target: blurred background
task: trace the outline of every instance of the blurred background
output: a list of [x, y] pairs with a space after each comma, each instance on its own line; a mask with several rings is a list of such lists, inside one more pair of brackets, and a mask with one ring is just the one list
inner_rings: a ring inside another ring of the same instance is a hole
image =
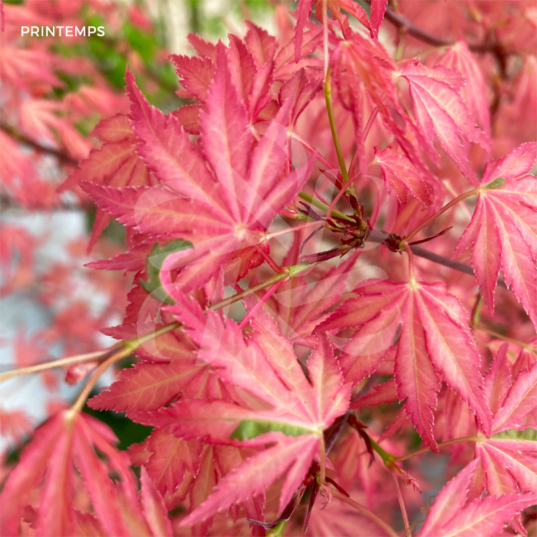
[[[111, 345], [114, 341], [101, 333], [100, 328], [121, 324], [131, 277], [84, 267], [89, 262], [122, 252], [125, 236], [122, 226], [98, 214], [77, 185], [76, 164], [101, 144], [91, 133], [100, 120], [128, 110], [128, 100], [123, 94], [125, 69], [128, 64], [151, 103], [168, 112], [187, 102], [175, 93], [179, 88], [173, 66], [167, 59], [170, 53], [192, 54], [187, 35], [194, 32], [213, 42], [231, 32], [243, 34], [245, 17], [270, 30], [274, 27], [275, 5], [266, 0], [3, 0], [3, 29], [0, 33], [0, 311], [0, 372], [31, 366], [54, 359], [86, 353]], [[39, 375], [20, 376], [0, 384], [0, 451], [16, 458], [17, 450], [12, 449], [57, 406], [73, 399], [81, 387], [64, 383], [66, 369], [54, 369]], [[22, 26], [55, 27], [68, 25], [105, 27], [105, 37], [22, 36]], [[145, 437], [145, 429], [108, 412], [99, 415], [113, 427], [124, 446]], [[83, 372], [69, 371], [67, 380], [73, 385]], [[105, 376], [100, 382], [108, 384], [112, 378]], [[93, 226], [99, 229], [91, 240]]]

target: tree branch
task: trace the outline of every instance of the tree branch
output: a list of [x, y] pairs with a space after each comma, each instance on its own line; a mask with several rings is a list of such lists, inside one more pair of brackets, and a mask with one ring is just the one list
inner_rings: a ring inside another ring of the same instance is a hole
[[0, 209], [5, 211], [8, 210], [24, 211], [41, 212], [45, 212], [49, 213], [53, 211], [75, 212], [86, 211], [90, 208], [89, 204], [81, 204], [66, 202], [59, 202], [51, 207], [37, 206], [31, 206], [27, 207], [17, 203], [17, 200], [6, 195], [0, 194]]
[[[396, 27], [404, 30], [409, 35], [425, 43], [438, 47], [447, 46], [451, 46], [455, 44], [454, 42], [440, 38], [425, 31], [417, 27], [409, 20], [389, 7], [386, 8], [385, 19], [392, 23]], [[503, 48], [500, 43], [493, 41], [487, 41], [483, 43], [468, 44], [468, 48], [473, 52], [482, 53], [492, 53], [499, 58], [505, 55]]]
[[[450, 259], [425, 249], [420, 246], [414, 245], [410, 247], [414, 255], [424, 258], [436, 263], [469, 275], [475, 276], [473, 269], [467, 265]], [[376, 231], [371, 231], [367, 240], [378, 243], [383, 243], [388, 236], [388, 234]], [[501, 278], [499, 278], [497, 284], [503, 288], [507, 288], [505, 281]]]
[[32, 148], [41, 153], [53, 156], [59, 160], [64, 164], [74, 166], [78, 166], [78, 160], [72, 157], [68, 154], [60, 150], [44, 146], [13, 128], [13, 127], [1, 121], [0, 122], [0, 130], [18, 142]]

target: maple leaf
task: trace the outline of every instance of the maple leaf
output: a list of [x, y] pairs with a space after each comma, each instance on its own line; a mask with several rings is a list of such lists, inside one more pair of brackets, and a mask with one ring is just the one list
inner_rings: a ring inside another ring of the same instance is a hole
[[467, 149], [468, 142], [478, 143], [487, 150], [491, 147], [488, 136], [478, 128], [460, 94], [464, 81], [456, 72], [442, 66], [430, 68], [423, 65], [417, 60], [403, 61], [399, 66], [398, 77], [405, 78], [408, 83], [414, 107], [414, 117], [431, 152], [436, 153], [433, 142], [436, 137], [445, 151], [457, 165], [463, 174], [476, 185], [477, 180], [468, 160]]
[[366, 407], [373, 407], [382, 404], [387, 404], [397, 400], [397, 386], [394, 378], [377, 385], [372, 388], [369, 393], [351, 402], [350, 408], [356, 409]]
[[487, 164], [481, 182], [477, 204], [471, 221], [457, 245], [456, 254], [468, 248], [472, 248], [472, 264], [486, 304], [493, 310], [494, 306], [494, 294], [500, 269], [503, 273], [505, 281], [527, 313], [535, 326], [537, 326], [537, 269], [534, 261], [537, 256], [537, 178], [528, 174], [537, 158], [537, 143], [533, 142], [519, 146], [502, 159], [492, 161]]
[[18, 410], [8, 410], [0, 409], [0, 435], [5, 438], [10, 438], [16, 441], [21, 441], [33, 431], [31, 418], [25, 412]]
[[373, 163], [378, 164], [382, 171], [385, 182], [389, 191], [393, 190], [397, 197], [399, 204], [406, 204], [408, 193], [426, 206], [431, 205], [432, 201], [432, 196], [431, 187], [426, 178], [412, 164], [403, 154], [391, 147], [389, 147], [381, 151], [375, 147], [375, 156]]
[[365, 160], [362, 133], [365, 128], [363, 117], [365, 110], [377, 108], [383, 124], [392, 135], [403, 153], [418, 170], [420, 174], [431, 180], [431, 174], [422, 161], [418, 148], [427, 149], [427, 141], [423, 139], [423, 134], [416, 126], [399, 102], [399, 98], [393, 81], [397, 74], [396, 66], [378, 41], [367, 40], [357, 33], [353, 33], [349, 28], [350, 38], [339, 43], [333, 54], [333, 80], [343, 106], [352, 113], [359, 144], [361, 162]]
[[[117, 440], [111, 430], [102, 422], [83, 414], [72, 415], [69, 410], [59, 412], [36, 430], [34, 437], [24, 450], [19, 464], [8, 477], [0, 495], [3, 511], [0, 527], [3, 536], [19, 535], [18, 528], [32, 489], [42, 481], [43, 475], [47, 477], [42, 488], [34, 523], [36, 534], [71, 535], [91, 527], [97, 534], [110, 535], [134, 535], [171, 536], [172, 531], [162, 497], [142, 468], [141, 493], [138, 499], [136, 480], [126, 453], [117, 451], [113, 445]], [[97, 518], [88, 519], [74, 508], [73, 499], [76, 466], [85, 484]], [[115, 473], [121, 480], [116, 483], [110, 478], [109, 473]], [[107, 458], [107, 464], [98, 456], [96, 450]], [[141, 512], [135, 511], [140, 501]]]
[[537, 449], [537, 431], [527, 424], [525, 418], [537, 409], [537, 363], [521, 371], [512, 382], [512, 367], [507, 357], [507, 344], [503, 344], [499, 350], [486, 376], [486, 394], [489, 405], [493, 413], [492, 434], [489, 439], [478, 433], [476, 439], [476, 455], [484, 481], [477, 483], [482, 488], [486, 488], [489, 494], [498, 495], [509, 493], [515, 493], [519, 491], [537, 493], [537, 467], [535, 456]]
[[[177, 397], [198, 398], [224, 397], [226, 392], [218, 378], [211, 374], [211, 367], [199, 361], [196, 354], [197, 346], [181, 331], [175, 331], [163, 335], [157, 339], [139, 347], [135, 353], [142, 360], [130, 368], [121, 369], [116, 381], [110, 386], [88, 401], [88, 405], [95, 409], [104, 409], [128, 413], [138, 410], [154, 410], [166, 405]], [[121, 338], [132, 338], [159, 328], [149, 325], [129, 325], [106, 330], [106, 334]]]
[[4, 80], [9, 81], [22, 88], [27, 89], [29, 93], [32, 93], [32, 86], [45, 83], [57, 87], [61, 87], [64, 85], [55, 74], [54, 64], [58, 62], [58, 57], [45, 50], [24, 50], [14, 46], [9, 46], [5, 45], [0, 51], [0, 69], [3, 74]]
[[197, 364], [195, 357], [189, 362], [174, 362], [166, 364], [151, 364], [145, 363], [137, 364], [132, 368], [123, 369], [120, 373], [117, 381], [112, 384], [109, 389], [103, 391], [88, 402], [91, 408], [103, 410], [113, 410], [117, 412], [136, 410], [153, 410], [164, 406], [176, 397], [182, 394], [191, 394], [197, 387], [196, 377], [205, 375], [206, 368]]
[[[30, 491], [38, 484], [46, 472], [48, 477], [41, 493], [41, 502], [38, 510], [39, 520], [37, 527], [37, 534], [69, 535], [74, 530], [74, 513], [72, 501], [73, 487], [73, 462], [79, 470], [85, 483], [96, 513], [104, 529], [112, 535], [129, 535], [124, 521], [118, 512], [110, 507], [116, 504], [119, 489], [132, 498], [136, 496], [136, 484], [126, 454], [116, 451], [112, 444], [115, 440], [113, 433], [102, 423], [88, 416], [78, 414], [68, 427], [69, 414], [63, 411], [51, 418], [37, 430], [32, 440], [22, 453], [20, 462], [8, 477], [0, 496], [3, 512], [0, 522], [2, 536], [18, 535], [19, 522]], [[110, 466], [121, 476], [122, 483], [118, 490], [108, 476], [108, 468], [94, 452], [93, 445], [108, 457]]]
[[205, 164], [201, 155], [193, 146], [177, 120], [171, 115], [166, 116], [149, 105], [135, 85], [133, 75], [127, 73], [127, 83], [133, 104], [131, 112], [133, 128], [139, 140], [138, 152], [163, 186], [115, 189], [84, 182], [83, 187], [100, 206], [123, 223], [143, 233], [163, 233], [170, 237], [192, 238], [194, 248], [169, 255], [162, 265], [161, 279], [165, 288], [172, 286], [171, 271], [183, 267], [174, 284], [187, 289], [197, 288], [207, 282], [237, 250], [257, 244], [263, 239], [261, 233], [281, 209], [295, 197], [309, 176], [313, 159], [281, 178], [287, 158], [285, 148], [291, 102], [286, 102], [262, 139], [254, 146], [253, 134], [248, 126], [245, 107], [234, 86], [227, 68], [227, 55], [222, 44], [217, 49], [217, 70], [200, 118], [201, 144], [210, 169]]
[[[352, 275], [355, 258], [351, 258], [338, 266], [327, 271], [322, 279], [313, 286], [309, 283], [307, 277], [296, 276], [284, 284], [265, 303], [266, 310], [260, 309], [254, 312], [253, 316], [258, 322], [259, 329], [269, 332], [278, 331], [283, 335], [290, 339], [293, 344], [313, 348], [317, 342], [316, 336], [313, 332], [315, 328], [330, 315], [329, 311], [340, 299]], [[256, 303], [254, 299], [246, 297], [245, 302], [248, 310], [252, 310]], [[285, 259], [283, 263], [287, 264], [289, 260]]]
[[368, 280], [354, 290], [358, 297], [347, 301], [327, 320], [319, 326], [318, 330], [337, 331], [349, 328], [359, 328], [343, 347], [340, 360], [346, 379], [355, 383], [374, 372], [390, 350], [401, 327], [395, 360], [395, 376], [398, 398], [405, 401], [405, 409], [423, 440], [434, 450], [438, 449], [433, 433], [434, 414], [437, 404], [437, 394], [441, 386], [440, 377], [467, 402], [482, 424], [485, 431], [490, 432], [491, 417], [483, 392], [483, 378], [479, 370], [480, 358], [468, 327], [467, 314], [454, 296], [447, 293], [443, 285], [419, 282], [397, 283], [379, 280]]
[[162, 497], [149, 477], [146, 469], [142, 467], [141, 472], [141, 496], [140, 500], [143, 514], [151, 532], [154, 537], [173, 537], [173, 532], [171, 522], [168, 517], [168, 513]]
[[45, 140], [54, 147], [57, 147], [56, 137], [61, 137], [62, 143], [73, 156], [78, 159], [82, 159], [86, 158], [89, 152], [89, 144], [74, 127], [60, 116], [66, 112], [64, 103], [41, 99], [33, 99], [24, 102], [21, 106], [20, 111], [20, 123], [23, 130], [33, 135]]
[[183, 521], [182, 525], [194, 524], [236, 503], [261, 493], [278, 477], [286, 471], [286, 477], [280, 498], [280, 512], [284, 509], [303, 480], [319, 447], [322, 433], [340, 415], [346, 411], [350, 394], [350, 385], [344, 385], [330, 343], [322, 337], [308, 360], [309, 383], [302, 372], [289, 341], [275, 333], [263, 331], [253, 321], [254, 335], [246, 341], [237, 325], [227, 318], [225, 326], [217, 312], [207, 311], [207, 318], [191, 300], [176, 295], [177, 305], [169, 307], [185, 326], [190, 337], [201, 346], [197, 357], [214, 367], [214, 373], [224, 382], [244, 392], [239, 403], [220, 400], [179, 401], [170, 407], [149, 413], [138, 412], [131, 414], [135, 420], [169, 430], [178, 437], [186, 439], [200, 439], [208, 443], [241, 446], [245, 442], [250, 446], [272, 445], [250, 457], [222, 479], [211, 496]]
[[[87, 159], [80, 163], [78, 169], [73, 172], [60, 187], [61, 192], [81, 182], [88, 182], [116, 187], [130, 186], [151, 185], [157, 182], [155, 178], [146, 167], [136, 152], [135, 137], [127, 116], [119, 114], [113, 117], [103, 120], [96, 126], [92, 134], [101, 140], [103, 144], [100, 148], [92, 150]], [[110, 217], [100, 209], [97, 214], [88, 248], [88, 252], [92, 250], [101, 234], [109, 223]]]
[[[230, 42], [227, 50], [228, 66], [233, 83], [246, 107], [248, 121], [251, 125], [262, 120], [272, 120], [285, 100], [282, 96], [279, 86], [272, 84], [276, 81], [286, 83], [299, 73], [319, 63], [319, 59], [308, 57], [314, 49], [320, 34], [318, 27], [306, 32], [304, 42], [297, 50], [298, 57], [297, 62], [291, 61], [290, 49], [291, 43], [278, 48], [275, 38], [250, 22], [246, 22], [248, 30], [243, 40], [234, 35], [230, 35]], [[199, 56], [192, 57], [172, 55], [171, 59], [177, 69], [183, 88], [177, 93], [184, 98], [198, 100], [196, 104], [182, 106], [172, 114], [181, 122], [184, 129], [191, 134], [200, 134], [200, 113], [207, 99], [210, 85], [215, 75], [218, 54], [216, 46], [207, 44], [195, 36], [189, 36], [192, 45], [198, 50]], [[293, 113], [293, 123], [297, 119]]]
[[372, 0], [370, 6], [370, 25], [371, 37], [378, 40], [378, 35], [381, 24], [385, 14], [388, 3], [388, 0]]
[[[132, 458], [134, 463], [144, 467], [153, 482], [166, 501], [171, 501], [175, 492], [187, 477], [187, 473], [191, 476], [197, 476], [201, 468], [202, 452], [202, 446], [199, 442], [192, 440], [188, 441], [178, 438], [162, 428], [156, 428], [144, 443], [130, 448]], [[169, 507], [174, 507], [172, 502]]]
[[185, 90], [179, 93], [184, 98], [192, 98], [204, 103], [207, 96], [209, 86], [214, 76], [216, 69], [214, 61], [209, 57], [191, 57], [180, 55], [173, 55], [169, 58], [176, 67], [176, 71], [181, 80], [181, 84]]
[[418, 537], [437, 537], [478, 535], [485, 537], [493, 537], [520, 511], [537, 503], [537, 494], [507, 494], [500, 496], [488, 496], [465, 504], [470, 483], [477, 469], [477, 461], [474, 460], [451, 480], [446, 485], [437, 496]]
[[466, 79], [466, 84], [461, 90], [461, 94], [467, 104], [469, 109], [477, 120], [486, 135], [490, 135], [490, 111], [488, 101], [487, 86], [483, 74], [472, 53], [464, 41], [460, 41], [447, 49], [446, 53], [439, 58], [439, 64], [443, 65], [460, 73], [462, 77]]

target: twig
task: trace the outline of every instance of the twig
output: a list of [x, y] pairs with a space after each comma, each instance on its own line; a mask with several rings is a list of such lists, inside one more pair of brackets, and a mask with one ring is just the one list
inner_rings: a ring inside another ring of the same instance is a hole
[[61, 367], [94, 360], [101, 359], [107, 351], [104, 350], [75, 356], [63, 358], [57, 360], [40, 363], [35, 365], [8, 371], [0, 374], [0, 382], [22, 375], [35, 373], [57, 367]]
[[514, 339], [499, 333], [493, 330], [489, 329], [478, 322], [474, 322], [474, 328], [487, 334], [497, 339], [501, 339], [501, 340], [515, 344], [524, 348], [529, 352], [537, 355], [537, 346]]
[[[469, 266], [429, 251], [420, 246], [414, 245], [410, 247], [414, 255], [427, 259], [436, 263], [469, 275], [475, 275], [473, 269]], [[383, 243], [388, 236], [388, 234], [376, 231], [371, 231], [368, 237], [369, 242]], [[503, 288], [508, 288], [502, 278], [499, 278], [497, 284]]]
[[[468, 436], [454, 439], [443, 442], [438, 442], [438, 447], [442, 447], [458, 443], [467, 442], [477, 442], [478, 438], [475, 436]], [[393, 461], [397, 462], [401, 462], [418, 455], [431, 451], [430, 448], [422, 448], [415, 451], [404, 455], [399, 457], [393, 457]]]
[[59, 202], [51, 207], [35, 206], [31, 206], [27, 207], [16, 203], [17, 200], [6, 195], [0, 195], [0, 209], [4, 210], [22, 211], [26, 212], [30, 211], [34, 212], [40, 212], [42, 211], [50, 213], [51, 211], [60, 212], [79, 212], [87, 210], [85, 206], [79, 203]]
[[77, 166], [79, 161], [68, 154], [60, 150], [44, 146], [13, 128], [5, 123], [0, 121], [0, 130], [4, 132], [9, 136], [19, 142], [32, 148], [41, 153], [50, 155], [55, 157], [65, 164], [73, 166]]
[[[402, 15], [393, 10], [390, 6], [386, 8], [385, 19], [392, 23], [395, 27], [404, 29], [407, 34], [423, 42], [436, 47], [446, 47], [453, 46], [455, 43], [449, 40], [443, 39], [429, 33], [415, 26], [412, 22]], [[504, 54], [501, 44], [494, 41], [487, 41], [487, 42], [475, 44], [468, 44], [468, 47], [471, 51], [479, 53], [491, 53], [497, 56], [500, 52]]]
[[460, 195], [453, 199], [419, 225], [407, 235], [405, 237], [405, 241], [408, 242], [424, 228], [428, 225], [436, 220], [440, 216], [451, 208], [458, 204], [461, 201], [469, 197], [479, 194], [479, 189], [475, 188]]
[[405, 533], [406, 537], [412, 537], [412, 533], [410, 528], [408, 516], [401, 489], [399, 482], [399, 479], [396, 474], [393, 468], [390, 472], [394, 480], [397, 493], [398, 500], [400, 507], [403, 519], [405, 529]]
[[331, 91], [331, 67], [329, 67], [325, 75], [324, 86], [324, 92], [327, 111], [334, 145], [344, 183], [348, 183], [349, 179], [344, 158], [336, 128], [335, 117], [333, 109]]

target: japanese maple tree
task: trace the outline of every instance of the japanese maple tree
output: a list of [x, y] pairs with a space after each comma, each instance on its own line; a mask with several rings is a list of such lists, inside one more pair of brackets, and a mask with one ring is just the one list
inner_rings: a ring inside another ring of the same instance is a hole
[[[119, 342], [111, 347], [0, 374], [0, 380], [65, 366], [67, 381], [83, 385], [74, 401], [62, 403], [32, 435], [16, 464], [5, 464], [0, 500], [0, 535], [165, 535], [460, 536], [533, 535], [537, 528], [537, 178], [532, 174], [537, 158], [537, 9], [526, 1], [303, 0], [275, 6], [276, 36], [247, 20], [241, 32], [214, 43], [196, 34], [188, 36], [193, 55], [171, 55], [184, 105], [165, 112], [152, 104], [143, 86], [147, 71], [126, 67], [124, 109], [100, 121], [93, 132], [100, 146], [69, 157], [80, 161], [59, 189], [80, 188], [98, 207], [88, 248], [98, 248], [111, 219], [126, 227], [126, 247], [87, 264], [98, 273], [120, 271], [132, 281], [121, 325], [99, 327]], [[94, 416], [100, 411], [123, 412], [128, 420], [151, 428], [144, 440], [120, 450], [110, 428]], [[57, 128], [61, 139], [70, 140], [69, 130], [59, 128], [53, 106], [33, 101], [33, 130], [36, 136]], [[13, 437], [26, 438], [29, 424], [11, 412], [0, 423]], [[106, 371], [113, 371], [116, 379], [107, 387], [95, 389]]]

